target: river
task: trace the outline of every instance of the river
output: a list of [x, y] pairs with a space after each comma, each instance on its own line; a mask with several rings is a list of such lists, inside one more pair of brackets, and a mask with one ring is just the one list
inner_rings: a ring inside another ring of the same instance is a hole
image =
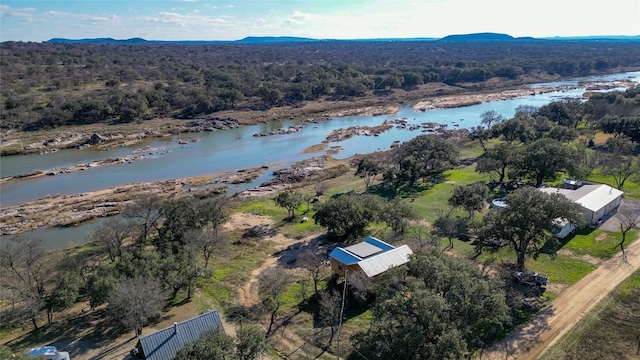
[[[45, 170], [110, 158], [143, 154], [144, 158], [135, 162], [91, 168], [82, 171], [3, 183], [0, 188], [1, 207], [4, 207], [42, 198], [48, 195], [80, 193], [137, 182], [147, 182], [163, 179], [182, 178], [210, 174], [227, 170], [236, 170], [281, 162], [283, 168], [294, 162], [312, 157], [318, 154], [302, 154], [303, 150], [324, 140], [326, 135], [333, 130], [356, 125], [377, 126], [387, 119], [409, 118], [408, 125], [429, 122], [447, 124], [449, 128], [471, 128], [480, 124], [480, 116], [484, 111], [495, 110], [506, 118], [512, 117], [519, 105], [541, 106], [560, 98], [582, 96], [585, 88], [568, 90], [499, 101], [495, 101], [459, 108], [429, 110], [425, 112], [413, 110], [410, 103], [402, 104], [400, 111], [394, 115], [336, 117], [320, 123], [308, 123], [301, 132], [263, 137], [252, 137], [254, 133], [267, 131], [296, 124], [289, 122], [256, 125], [208, 133], [184, 134], [146, 143], [150, 150], [141, 151], [141, 145], [116, 148], [103, 151], [91, 149], [65, 150], [47, 154], [1, 157], [0, 162], [1, 176], [9, 176], [27, 173], [39, 169]], [[406, 141], [422, 133], [394, 128], [375, 137], [359, 136], [329, 145], [338, 145], [343, 148], [334, 158], [346, 158], [358, 153], [366, 153], [389, 148], [394, 141]], [[86, 241], [86, 234], [94, 225], [82, 225], [74, 228], [39, 230], [34, 235], [44, 238], [49, 247], [62, 248], [69, 242], [76, 244]], [[531, 87], [554, 86], [576, 86], [582, 81], [608, 81], [628, 78], [640, 84], [640, 72], [631, 72], [598, 77], [578, 78], [566, 81], [531, 85]], [[234, 192], [258, 185], [270, 176], [270, 171], [251, 183], [239, 185], [229, 190]], [[177, 139], [198, 140], [178, 145]]]

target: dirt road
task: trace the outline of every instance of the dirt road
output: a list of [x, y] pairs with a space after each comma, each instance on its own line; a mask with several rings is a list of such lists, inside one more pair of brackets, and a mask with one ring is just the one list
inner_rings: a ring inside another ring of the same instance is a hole
[[588, 311], [600, 301], [625, 279], [640, 267], [640, 239], [633, 243], [626, 249], [627, 255], [627, 263], [623, 262], [620, 253], [613, 257], [564, 292], [547, 308], [540, 311], [529, 323], [513, 332], [509, 337], [499, 343], [487, 353], [483, 354], [481, 359], [488, 360], [537, 359], [550, 347], [572, 328]]

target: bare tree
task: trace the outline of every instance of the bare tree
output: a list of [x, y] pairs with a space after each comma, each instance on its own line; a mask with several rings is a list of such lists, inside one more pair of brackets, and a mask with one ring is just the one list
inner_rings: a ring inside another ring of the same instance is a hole
[[635, 143], [630, 139], [626, 137], [615, 137], [607, 140], [605, 147], [607, 152], [601, 160], [602, 166], [602, 173], [606, 175], [612, 176], [616, 186], [620, 190], [622, 190], [626, 181], [633, 175], [640, 173], [640, 156], [634, 155], [635, 147]]
[[108, 306], [109, 312], [112, 318], [127, 328], [135, 331], [136, 336], [140, 336], [144, 326], [154, 319], [158, 318], [161, 313], [164, 303], [165, 296], [159, 284], [154, 280], [150, 278], [134, 278], [125, 280], [116, 285], [109, 297]]
[[432, 232], [423, 226], [416, 226], [409, 228], [409, 233], [412, 240], [417, 246], [418, 250], [425, 250], [429, 248], [435, 248], [439, 247], [439, 238], [431, 233]]
[[494, 110], [488, 110], [490, 111], [486, 111], [481, 114], [481, 119], [482, 117], [481, 123], [486, 126], [487, 129], [490, 129], [492, 125], [502, 122], [504, 120], [503, 116], [496, 111]]
[[337, 329], [340, 323], [342, 297], [339, 291], [324, 290], [319, 297], [319, 313], [318, 313], [320, 320], [324, 326], [330, 328], [330, 337], [327, 345], [330, 347], [336, 334]]
[[1, 284], [3, 288], [13, 294], [19, 305], [23, 306], [25, 315], [31, 319], [34, 329], [38, 329], [37, 316], [45, 305], [47, 293], [56, 277], [55, 266], [56, 261], [52, 255], [46, 251], [43, 240], [21, 235], [14, 237], [0, 247], [0, 274]]
[[128, 219], [133, 219], [138, 225], [140, 229], [140, 234], [138, 240], [141, 245], [149, 237], [152, 230], [157, 227], [157, 224], [162, 215], [160, 211], [163, 201], [158, 195], [152, 194], [144, 194], [139, 196], [131, 203], [127, 205], [123, 213], [123, 216]]
[[625, 201], [622, 205], [618, 211], [618, 218], [620, 222], [620, 229], [622, 236], [620, 243], [616, 246], [621, 248], [620, 249], [622, 253], [622, 257], [625, 262], [627, 261], [626, 253], [624, 248], [624, 244], [626, 240], [626, 236], [629, 231], [640, 224], [640, 204], [635, 204], [628, 201]]
[[287, 286], [289, 286], [290, 276], [285, 269], [271, 268], [264, 271], [259, 278], [259, 292], [263, 303], [270, 313], [270, 320], [266, 335], [267, 337], [272, 334], [273, 327], [275, 323], [277, 315], [283, 303], [283, 296]]
[[229, 245], [229, 240], [228, 236], [213, 229], [208, 229], [203, 232], [197, 229], [190, 229], [182, 237], [185, 244], [202, 253], [205, 263], [205, 269], [208, 269], [209, 261], [213, 256], [224, 254]]
[[322, 196], [327, 191], [329, 187], [327, 183], [321, 181], [317, 181], [314, 186], [315, 194], [317, 196]]
[[131, 236], [133, 229], [133, 224], [124, 221], [118, 217], [113, 217], [108, 219], [98, 226], [90, 236], [90, 239], [95, 242], [98, 247], [109, 254], [110, 259], [113, 263], [117, 257], [122, 257], [122, 248], [126, 239]]
[[308, 271], [311, 275], [315, 294], [317, 299], [319, 295], [318, 285], [323, 273], [323, 270], [326, 269], [326, 262], [327, 258], [326, 255], [318, 251], [314, 251], [310, 248], [308, 252], [307, 250], [298, 257], [298, 264]]
[[217, 236], [220, 228], [223, 224], [227, 222], [229, 218], [229, 214], [227, 210], [228, 198], [221, 196], [210, 198], [199, 203], [197, 207], [198, 214], [202, 222], [204, 229], [215, 236]]

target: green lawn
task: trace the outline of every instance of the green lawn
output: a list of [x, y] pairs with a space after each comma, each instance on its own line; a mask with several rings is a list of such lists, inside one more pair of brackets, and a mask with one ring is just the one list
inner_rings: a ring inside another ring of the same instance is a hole
[[[577, 231], [576, 234], [561, 248], [569, 250], [574, 253], [580, 255], [589, 255], [600, 259], [605, 260], [611, 257], [619, 251], [618, 244], [621, 240], [622, 236], [620, 232], [610, 232], [598, 229], [584, 228]], [[633, 242], [638, 237], [638, 230], [633, 229], [627, 233], [625, 244], [627, 246]]]
[[[624, 184], [622, 191], [624, 191], [624, 197], [633, 199], [640, 200], [640, 182], [634, 182], [633, 179], [628, 179]], [[613, 177], [604, 175], [597, 170], [595, 170], [592, 175], [587, 178], [587, 180], [609, 184], [610, 186], [615, 187], [615, 183]]]
[[244, 212], [256, 215], [267, 216], [272, 217], [276, 221], [287, 217], [287, 209], [277, 206], [274, 200], [270, 198], [262, 198], [242, 204], [238, 207], [236, 211]]

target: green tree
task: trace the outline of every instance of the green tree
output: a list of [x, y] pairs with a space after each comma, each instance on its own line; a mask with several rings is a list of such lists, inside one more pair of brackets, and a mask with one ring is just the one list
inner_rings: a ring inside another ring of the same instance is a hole
[[492, 341], [509, 318], [504, 292], [498, 282], [484, 275], [474, 263], [434, 252], [432, 253], [416, 253], [407, 266], [395, 269], [384, 274], [375, 289], [376, 299], [372, 309], [372, 320], [369, 328], [356, 334], [352, 339], [355, 349], [369, 359], [461, 359], [479, 347], [481, 343]]
[[303, 200], [302, 194], [296, 191], [287, 190], [278, 194], [274, 200], [277, 205], [286, 209], [287, 209], [289, 218], [295, 218], [295, 210], [302, 204]]
[[367, 189], [371, 186], [377, 175], [381, 172], [382, 168], [379, 163], [369, 156], [365, 156], [358, 162], [357, 169], [355, 175], [360, 177], [364, 180], [365, 186]]
[[315, 223], [327, 228], [328, 234], [339, 239], [344, 237], [355, 238], [362, 235], [366, 227], [372, 222], [380, 219], [381, 198], [374, 195], [347, 195], [331, 199], [319, 205], [316, 212], [313, 216]]
[[268, 345], [265, 336], [264, 330], [255, 325], [242, 325], [240, 329], [236, 333], [236, 357], [240, 360], [254, 360], [259, 358], [268, 349]]
[[488, 238], [506, 239], [510, 243], [517, 255], [517, 267], [521, 270], [525, 270], [525, 260], [527, 256], [537, 257], [540, 253], [543, 246], [548, 244], [552, 251], [556, 251], [555, 244], [556, 238], [547, 231], [553, 219], [564, 218], [578, 227], [583, 226], [585, 222], [581, 207], [561, 194], [547, 194], [535, 188], [525, 187], [516, 190], [505, 197], [507, 207], [498, 211], [492, 211], [483, 218], [483, 223], [480, 231], [481, 237]]
[[229, 104], [231, 108], [235, 108], [237, 102], [242, 101], [244, 98], [244, 94], [237, 89], [224, 89], [219, 95], [219, 96], [224, 102]]
[[572, 169], [575, 157], [575, 152], [557, 140], [547, 138], [543, 138], [528, 145], [521, 149], [519, 153], [514, 155], [519, 155], [512, 163], [511, 168], [511, 172], [517, 175], [534, 180], [536, 187], [540, 186], [544, 180], [555, 180], [558, 176], [558, 172], [568, 172]]
[[514, 145], [506, 142], [501, 142], [492, 148], [486, 151], [484, 155], [479, 159], [476, 167], [476, 171], [482, 173], [488, 173], [497, 177], [499, 182], [502, 183], [506, 177], [508, 168], [514, 159], [513, 155], [516, 149]]
[[110, 275], [105, 276], [91, 276], [89, 279], [87, 288], [89, 297], [89, 303], [91, 310], [107, 302], [111, 292], [114, 288], [117, 282], [115, 278]]
[[159, 230], [159, 236], [161, 241], [160, 246], [162, 248], [172, 247], [172, 251], [177, 251], [176, 244], [180, 244], [184, 234], [188, 231], [194, 229], [201, 229], [202, 223], [201, 223], [196, 201], [192, 198], [179, 198], [173, 199], [165, 200], [160, 210], [164, 219], [162, 226]]
[[70, 307], [74, 304], [79, 296], [83, 281], [79, 274], [71, 270], [67, 270], [58, 274], [54, 288], [52, 292], [46, 297], [47, 318], [50, 325], [53, 321], [53, 313]]
[[449, 205], [453, 207], [461, 207], [468, 212], [469, 218], [473, 218], [475, 211], [481, 211], [484, 209], [489, 193], [487, 186], [482, 182], [477, 182], [467, 185], [455, 187], [452, 195], [448, 200]]
[[497, 137], [502, 136], [507, 143], [511, 143], [515, 141], [519, 141], [525, 143], [532, 141], [536, 137], [536, 132], [530, 122], [530, 117], [526, 115], [521, 115], [497, 124], [491, 128], [492, 137]]
[[404, 200], [399, 197], [397, 197], [382, 205], [382, 208], [380, 212], [380, 219], [385, 222], [395, 232], [400, 233], [404, 233], [408, 226], [410, 221], [416, 219], [418, 217], [413, 207], [411, 206]]
[[269, 89], [265, 87], [260, 87], [256, 93], [257, 96], [261, 99], [265, 106], [274, 106], [280, 103], [284, 98], [282, 92], [276, 89]]
[[200, 360], [204, 359], [211, 360], [227, 360], [232, 358], [234, 346], [233, 338], [225, 333], [222, 329], [216, 329], [203, 332], [198, 339], [187, 344], [177, 352], [175, 359], [186, 360]]
[[[0, 345], [0, 359], [22, 360], [37, 360], [39, 358], [35, 358], [32, 357], [27, 355], [22, 352], [14, 353], [11, 350], [11, 349], [6, 346], [2, 345], [1, 347]], [[38, 357], [41, 359], [43, 359], [42, 357]]]
[[159, 277], [163, 282], [171, 291], [171, 299], [175, 299], [179, 291], [183, 289], [187, 289], [187, 299], [191, 299], [197, 278], [201, 275], [203, 270], [198, 263], [198, 259], [196, 249], [185, 246], [174, 252], [170, 252], [163, 255], [158, 267], [159, 269]]
[[400, 184], [407, 183], [412, 187], [418, 179], [425, 181], [431, 180], [439, 176], [453, 165], [457, 163], [457, 159], [459, 152], [455, 145], [448, 141], [439, 137], [432, 135], [420, 135], [404, 143], [397, 148], [394, 156], [397, 169], [391, 174], [396, 179], [389, 179], [389, 175], [386, 172], [387, 181], [392, 180]]

